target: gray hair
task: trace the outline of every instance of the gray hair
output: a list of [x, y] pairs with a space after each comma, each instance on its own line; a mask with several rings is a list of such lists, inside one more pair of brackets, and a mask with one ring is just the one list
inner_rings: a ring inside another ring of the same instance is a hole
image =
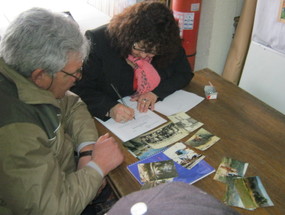
[[82, 60], [88, 55], [90, 47], [89, 42], [80, 31], [79, 27], [76, 22], [69, 17], [64, 16], [64, 14], [51, 12], [45, 9], [37, 8], [33, 8], [20, 14], [8, 27], [4, 36], [0, 42], [0, 55], [6, 63], [16, 70], [25, 77], [29, 77], [34, 70], [39, 68], [52, 75], [64, 68], [70, 58], [76, 57], [77, 59]]

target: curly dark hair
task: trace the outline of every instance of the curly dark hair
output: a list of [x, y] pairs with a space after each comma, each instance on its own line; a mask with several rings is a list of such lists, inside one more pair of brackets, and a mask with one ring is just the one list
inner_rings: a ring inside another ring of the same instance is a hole
[[179, 34], [179, 28], [171, 10], [163, 3], [156, 1], [143, 1], [127, 8], [121, 13], [113, 17], [110, 22], [107, 29], [107, 34], [111, 41], [111, 45], [118, 50], [122, 57], [126, 58], [131, 52], [134, 43], [142, 41], [144, 42], [144, 47], [140, 47], [151, 53], [154, 46], [157, 54], [155, 57], [157, 66], [165, 66], [173, 59], [181, 45], [181, 40]]

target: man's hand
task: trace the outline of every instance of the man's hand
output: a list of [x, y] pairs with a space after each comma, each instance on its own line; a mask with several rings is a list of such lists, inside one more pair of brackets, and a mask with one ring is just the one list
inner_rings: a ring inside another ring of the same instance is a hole
[[118, 143], [117, 143], [113, 137], [110, 137], [109, 133], [107, 133], [99, 138], [93, 147], [92, 157], [91, 160], [95, 162], [101, 169], [105, 177], [110, 171], [114, 169], [122, 163], [124, 159], [123, 155]]

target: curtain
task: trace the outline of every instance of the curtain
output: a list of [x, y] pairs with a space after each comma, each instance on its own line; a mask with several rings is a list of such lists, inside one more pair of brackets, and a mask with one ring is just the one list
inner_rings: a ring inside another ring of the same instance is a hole
[[244, 2], [241, 14], [238, 25], [236, 30], [235, 35], [230, 48], [229, 51], [222, 75], [222, 77], [231, 82], [238, 84], [241, 76], [242, 71], [245, 61], [247, 53], [251, 39], [251, 35], [253, 26], [255, 12], [257, 0], [244, 0]]

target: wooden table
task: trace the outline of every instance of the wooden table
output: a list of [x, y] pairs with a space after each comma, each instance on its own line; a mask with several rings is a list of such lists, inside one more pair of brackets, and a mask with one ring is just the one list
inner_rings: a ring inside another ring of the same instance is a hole
[[[204, 123], [204, 128], [215, 135], [221, 138], [217, 143], [202, 153], [206, 156], [205, 160], [212, 166], [217, 169], [223, 157], [225, 156], [250, 163], [245, 176], [259, 176], [264, 186], [275, 206], [264, 208], [259, 208], [254, 211], [249, 211], [244, 209], [234, 208], [242, 214], [275, 215], [285, 215], [285, 116], [233, 84], [225, 80], [215, 73], [208, 69], [204, 69], [196, 72], [191, 84], [184, 89], [204, 97], [204, 86], [209, 84], [209, 80], [215, 86], [218, 93], [217, 100], [205, 100], [188, 112], [190, 116], [199, 121]], [[140, 189], [140, 185], [127, 170], [126, 166], [136, 161], [136, 160], [127, 150], [122, 147], [125, 155], [125, 159], [122, 165], [109, 174], [108, 179], [118, 196], [123, 196]], [[217, 199], [222, 200], [226, 190], [226, 185], [213, 179], [214, 173], [195, 183], [194, 185], [215, 196]], [[96, 123], [100, 134], [104, 133], [108, 130], [97, 121]], [[191, 137], [195, 131], [182, 140], [183, 141]]]

